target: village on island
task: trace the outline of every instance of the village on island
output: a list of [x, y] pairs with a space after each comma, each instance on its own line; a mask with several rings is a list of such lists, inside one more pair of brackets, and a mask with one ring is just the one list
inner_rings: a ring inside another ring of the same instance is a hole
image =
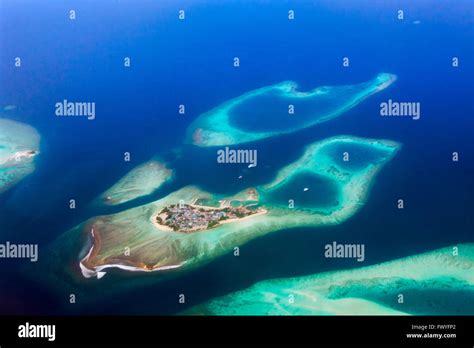
[[[256, 206], [256, 201], [250, 204], [244, 205], [240, 201], [228, 200], [219, 201], [219, 206], [215, 207], [198, 204], [196, 199], [192, 204], [184, 204], [184, 202], [170, 205], [164, 208], [152, 218], [153, 223], [160, 229], [165, 230], [186, 233], [190, 233], [210, 229], [221, 225], [221, 224], [233, 222], [249, 217], [267, 213], [266, 209]], [[237, 202], [238, 206], [233, 206]]]

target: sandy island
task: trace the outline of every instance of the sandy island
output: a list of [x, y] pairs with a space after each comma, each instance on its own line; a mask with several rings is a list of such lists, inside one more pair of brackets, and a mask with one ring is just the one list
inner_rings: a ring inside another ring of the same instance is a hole
[[[190, 233], [205, 231], [222, 225], [236, 222], [248, 219], [257, 216], [263, 215], [268, 213], [269, 211], [259, 206], [255, 212], [246, 216], [238, 218], [231, 218], [223, 220], [218, 221], [216, 225], [203, 229], [196, 228], [186, 231], [174, 230], [170, 227], [164, 224], [160, 224], [157, 220], [160, 216], [162, 218], [167, 214], [163, 214], [161, 211], [153, 215], [150, 220], [155, 227], [160, 230], [165, 231], [171, 232]], [[218, 208], [193, 204], [189, 204], [189, 206], [195, 209], [202, 209], [210, 211], [221, 211], [225, 208], [223, 207]]]

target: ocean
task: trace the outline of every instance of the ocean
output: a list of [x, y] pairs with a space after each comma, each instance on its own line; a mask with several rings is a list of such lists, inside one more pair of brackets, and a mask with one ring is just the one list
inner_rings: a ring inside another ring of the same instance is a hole
[[[402, 149], [378, 174], [365, 206], [346, 222], [332, 227], [287, 229], [243, 244], [240, 257], [227, 254], [204, 266], [153, 285], [107, 299], [91, 308], [78, 306], [67, 313], [142, 314], [176, 314], [187, 307], [244, 288], [264, 279], [296, 276], [361, 266], [354, 260], [328, 260], [322, 255], [325, 243], [364, 243], [367, 249], [364, 266], [474, 240], [474, 183], [474, 128], [472, 94], [474, 86], [474, 9], [469, 0], [443, 4], [435, 1], [284, 1], [278, 2], [256, 1], [83, 1], [0, 1], [0, 106], [15, 105], [17, 109], [0, 112], [1, 116], [33, 125], [41, 135], [41, 154], [36, 160], [36, 171], [0, 197], [0, 241], [40, 244], [40, 248], [53, 242], [57, 237], [88, 218], [151, 202], [189, 183], [219, 194], [230, 194], [271, 181], [279, 169], [299, 158], [305, 145], [337, 134], [394, 140], [402, 144]], [[239, 164], [223, 166], [216, 162], [216, 149], [183, 144], [187, 127], [199, 115], [250, 90], [289, 80], [295, 81], [303, 92], [323, 85], [348, 85], [370, 80], [383, 71], [397, 75], [397, 82], [333, 120], [303, 130], [242, 145], [259, 151], [259, 164], [255, 169]], [[64, 313], [63, 300], [53, 296], [46, 285], [18, 271], [29, 261], [0, 260], [0, 268], [5, 275], [0, 280], [0, 314]], [[176, 179], [153, 194], [116, 208], [95, 208], [91, 202], [133, 168], [157, 155], [170, 162], [176, 170]], [[55, 117], [54, 104], [63, 100], [96, 102], [96, 119]], [[380, 117], [380, 103], [389, 100], [421, 103], [421, 119]], [[189, 294], [187, 304], [181, 306], [175, 299], [177, 292]], [[14, 68], [14, 57], [21, 57], [22, 68]], [[396, 201], [403, 198], [406, 208], [397, 210]], [[131, 153], [132, 162], [123, 162], [124, 151]], [[69, 199], [76, 199], [77, 209], [69, 210]], [[187, 108], [184, 116], [177, 112], [181, 103]], [[288, 10], [295, 10], [295, 20], [288, 20]], [[452, 57], [459, 57], [459, 67], [452, 67]], [[459, 163], [451, 160], [454, 151], [459, 152]], [[185, 20], [178, 20], [178, 12], [185, 9]], [[396, 19], [399, 9], [404, 10], [404, 20]], [[130, 57], [131, 67], [124, 68], [124, 58]], [[240, 67], [233, 67], [234, 57], [240, 57]], [[343, 57], [349, 57], [350, 67], [343, 67]], [[123, 281], [134, 282], [134, 276], [126, 274]], [[69, 10], [76, 12], [76, 20], [69, 19]]]

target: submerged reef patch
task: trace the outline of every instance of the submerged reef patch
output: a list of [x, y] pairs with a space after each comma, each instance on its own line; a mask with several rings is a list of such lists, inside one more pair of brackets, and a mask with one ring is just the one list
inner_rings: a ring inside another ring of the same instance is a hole
[[386, 88], [396, 80], [396, 76], [388, 73], [380, 73], [373, 79], [367, 82], [352, 85], [336, 86], [322, 86], [307, 92], [301, 92], [297, 90], [297, 84], [291, 81], [284, 82], [254, 90], [232, 99], [201, 115], [188, 127], [186, 142], [201, 146], [213, 146], [230, 145], [254, 141], [282, 134], [294, 132], [327, 121], [340, 115], [358, 104], [368, 97]]
[[33, 172], [35, 168], [34, 159], [39, 153], [40, 136], [34, 127], [18, 122], [6, 119], [0, 118], [0, 193], [4, 192], [12, 187], [25, 177]]
[[269, 280], [260, 282], [247, 289], [217, 298], [188, 310], [185, 314], [228, 315], [398, 315], [404, 314], [425, 315], [471, 315], [474, 310], [474, 243], [457, 245], [458, 252], [453, 254], [453, 246], [376, 265], [355, 269], [322, 273], [303, 277]]
[[119, 205], [150, 194], [161, 187], [165, 183], [172, 179], [173, 175], [173, 171], [171, 169], [167, 168], [165, 164], [158, 160], [153, 159], [142, 164], [134, 168], [123, 177], [115, 184], [100, 195], [97, 201], [99, 204], [108, 205]]

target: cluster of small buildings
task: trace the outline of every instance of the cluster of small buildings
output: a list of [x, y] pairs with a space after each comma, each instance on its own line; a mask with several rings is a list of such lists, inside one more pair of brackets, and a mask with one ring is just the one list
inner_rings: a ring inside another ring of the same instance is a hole
[[171, 228], [175, 231], [186, 232], [191, 232], [211, 228], [219, 225], [219, 221], [223, 221], [229, 219], [238, 219], [252, 214], [251, 210], [245, 207], [231, 207], [211, 209], [184, 204], [182, 205], [172, 205], [165, 208], [158, 214], [157, 222]]

